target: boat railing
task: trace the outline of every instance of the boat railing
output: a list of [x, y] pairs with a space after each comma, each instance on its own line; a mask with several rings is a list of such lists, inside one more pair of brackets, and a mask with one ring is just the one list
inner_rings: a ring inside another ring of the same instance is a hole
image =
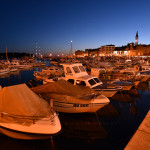
[[105, 74], [100, 74], [99, 77], [101, 79], [109, 79], [107, 80], [112, 79], [128, 80], [132, 79], [136, 76], [134, 75], [126, 74], [112, 73], [109, 74], [109, 73]]
[[46, 121], [51, 120], [52, 124], [54, 122], [54, 118], [59, 115], [55, 113], [54, 115], [54, 112], [56, 111], [52, 110], [51, 111], [52, 113], [50, 115], [46, 116], [32, 116], [18, 115], [13, 114], [4, 112], [0, 112], [0, 118], [9, 117], [15, 120], [17, 120], [17, 124], [19, 119], [22, 120], [30, 120], [34, 125], [36, 121], [43, 119], [42, 121]]

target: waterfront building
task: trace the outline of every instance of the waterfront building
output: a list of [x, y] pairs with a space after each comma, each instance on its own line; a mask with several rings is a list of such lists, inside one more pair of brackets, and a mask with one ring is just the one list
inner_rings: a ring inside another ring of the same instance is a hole
[[84, 57], [85, 56], [85, 52], [81, 50], [79, 50], [75, 51], [76, 58], [77, 57]]
[[146, 45], [147, 44], [138, 44], [139, 37], [138, 32], [138, 30], [135, 37], [135, 43], [131, 42], [133, 43], [128, 43], [127, 45], [119, 47], [115, 47], [115, 45], [105, 45], [95, 49], [85, 49], [85, 53], [84, 51], [76, 51], [75, 54], [77, 56], [83, 57], [86, 56], [90, 57], [105, 56], [127, 56], [131, 57], [134, 56], [132, 57], [139, 56], [150, 56], [150, 44]]
[[98, 56], [110, 56], [114, 55], [115, 45], [104, 45], [106, 46], [101, 46], [98, 50]]

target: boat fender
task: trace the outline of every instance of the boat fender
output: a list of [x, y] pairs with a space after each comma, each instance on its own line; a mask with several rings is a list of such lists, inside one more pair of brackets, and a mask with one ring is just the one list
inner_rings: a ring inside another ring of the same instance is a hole
[[50, 102], [50, 108], [53, 108], [53, 99], [51, 99]]
[[139, 65], [139, 71], [142, 71], [142, 67], [143, 66]]
[[140, 66], [136, 65], [135, 64], [134, 69], [137, 73], [139, 71], [139, 67]]

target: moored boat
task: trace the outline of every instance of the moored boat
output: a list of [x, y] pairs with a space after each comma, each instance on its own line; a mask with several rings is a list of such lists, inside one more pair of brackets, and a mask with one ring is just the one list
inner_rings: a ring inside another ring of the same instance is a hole
[[0, 68], [0, 75], [2, 75], [6, 74], [10, 72], [10, 69], [8, 68]]
[[1, 101], [0, 110], [0, 133], [1, 133], [10, 137], [18, 139], [46, 139], [58, 133], [61, 129], [61, 127], [59, 119], [56, 113], [53, 109], [49, 108], [47, 103], [41, 98], [32, 91], [24, 84], [19, 84], [21, 85], [16, 85], [2, 88], [0, 91], [0, 103]]
[[120, 90], [122, 90], [122, 87], [117, 85], [112, 84], [108, 84], [102, 83], [100, 79], [95, 76], [88, 75], [88, 74], [85, 69], [81, 63], [65, 63], [67, 64], [62, 64], [64, 68], [65, 77], [64, 78], [65, 80], [75, 85], [87, 86], [96, 91], [101, 92], [101, 94], [106, 96], [107, 97], [111, 97]]
[[110, 102], [108, 98], [106, 96], [99, 94], [101, 93], [96, 92], [88, 87], [82, 87], [74, 85], [64, 80], [59, 80], [57, 81], [42, 85], [32, 88], [33, 91], [38, 94], [42, 95], [43, 98], [50, 100], [51, 103], [53, 103], [55, 110], [59, 111], [57, 112], [74, 113], [90, 113], [95, 112], [101, 108], [106, 105]]

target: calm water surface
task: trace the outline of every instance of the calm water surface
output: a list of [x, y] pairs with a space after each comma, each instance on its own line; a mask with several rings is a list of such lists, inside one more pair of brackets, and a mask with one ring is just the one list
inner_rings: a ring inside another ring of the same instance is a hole
[[[137, 90], [139, 94], [138, 96], [132, 95], [128, 95], [128, 98], [130, 98], [130, 102], [126, 102], [126, 98], [123, 99], [121, 95], [118, 99], [122, 101], [115, 100], [111, 100], [110, 104], [105, 107], [101, 109], [96, 113], [90, 114], [71, 114], [59, 113], [59, 117], [62, 125], [62, 129], [61, 133], [55, 136], [51, 139], [45, 140], [36, 140], [32, 141], [20, 140], [13, 139], [3, 135], [0, 135], [0, 150], [60, 150], [77, 150], [75, 149], [82, 150], [111, 150], [109, 149], [120, 150], [124, 148], [144, 118], [148, 111], [150, 107], [150, 100], [149, 83], [142, 83]], [[17, 72], [4, 76], [0, 76], [0, 84], [2, 87], [6, 86], [19, 84], [26, 83], [30, 80], [34, 78], [33, 73], [34, 71], [41, 70], [41, 68], [34, 68], [30, 70], [21, 70]], [[45, 62], [48, 64], [50, 62]]]

